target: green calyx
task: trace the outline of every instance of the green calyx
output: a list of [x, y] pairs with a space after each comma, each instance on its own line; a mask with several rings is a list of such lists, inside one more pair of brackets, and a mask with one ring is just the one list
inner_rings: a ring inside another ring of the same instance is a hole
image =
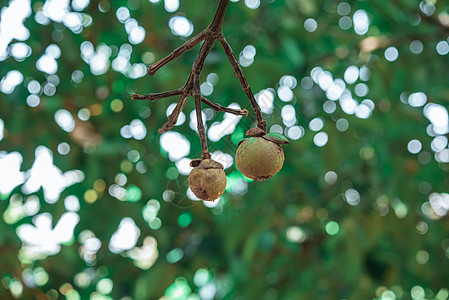
[[267, 140], [275, 143], [279, 145], [284, 144], [289, 144], [289, 142], [287, 138], [281, 134], [276, 132], [272, 132], [262, 136], [262, 137]]
[[[261, 137], [278, 145], [286, 144], [290, 144], [287, 138], [281, 134], [276, 132], [267, 133], [263, 130], [259, 128], [255, 127], [257, 128], [250, 128], [246, 133], [247, 136], [254, 137]], [[242, 141], [238, 144], [240, 145]]]

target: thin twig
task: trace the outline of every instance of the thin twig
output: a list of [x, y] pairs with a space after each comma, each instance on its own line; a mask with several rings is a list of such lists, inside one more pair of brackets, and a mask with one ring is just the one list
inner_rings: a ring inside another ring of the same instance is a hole
[[242, 110], [238, 109], [234, 109], [227, 107], [225, 107], [206, 98], [202, 96], [201, 97], [201, 101], [213, 109], [217, 112], [225, 112], [233, 114], [242, 116], [246, 116], [248, 115], [248, 111], [245, 109]]
[[206, 134], [205, 135], [205, 130], [202, 117], [201, 104], [201, 97], [200, 95], [196, 95], [194, 99], [195, 103], [197, 122], [197, 130], [199, 134], [201, 142], [202, 150], [202, 156], [201, 154], [202, 159], [210, 159], [211, 155], [208, 150]]
[[155, 63], [154, 63], [148, 67], [148, 74], [151, 76], [155, 74], [159, 69], [169, 62], [180, 56], [187, 51], [191, 49], [195, 46], [200, 42], [205, 39], [208, 34], [207, 30], [204, 30], [194, 37], [186, 42], [181, 46], [177, 48], [169, 55], [165, 57], [159, 61]]
[[181, 95], [176, 106], [172, 112], [168, 117], [168, 121], [159, 129], [158, 133], [163, 133], [171, 129], [175, 125], [180, 114], [185, 105], [188, 98], [191, 96], [195, 99], [195, 106], [198, 123], [198, 130], [202, 147], [202, 159], [211, 158], [207, 145], [207, 139], [202, 119], [201, 102], [205, 103], [215, 110], [238, 115], [248, 115], [248, 110], [244, 110], [228, 108], [203, 97], [200, 91], [200, 74], [204, 66], [205, 60], [216, 40], [220, 41], [231, 64], [234, 69], [234, 73], [239, 80], [243, 89], [251, 103], [252, 107], [255, 112], [257, 120], [257, 126], [264, 131], [266, 131], [266, 123], [262, 118], [261, 110], [240, 67], [239, 63], [233, 52], [231, 47], [227, 42], [222, 32], [222, 25], [225, 13], [230, 0], [219, 0], [217, 8], [213, 19], [211, 23], [208, 27], [176, 49], [169, 55], [148, 67], [148, 75], [154, 75], [161, 68], [168, 63], [194, 47], [203, 40], [199, 53], [194, 62], [190, 73], [186, 83], [182, 88], [168, 92], [156, 93], [145, 95], [131, 94], [132, 100], [147, 100], [152, 101], [177, 95]]
[[177, 122], [179, 116], [186, 103], [188, 96], [184, 95], [182, 95], [179, 100], [177, 104], [172, 112], [168, 117], [168, 121], [158, 130], [158, 133], [164, 133], [168, 131], [172, 128], [174, 127]]
[[256, 115], [257, 121], [257, 126], [266, 132], [266, 122], [263, 120], [261, 110], [256, 100], [255, 99], [250, 87], [245, 77], [241, 68], [238, 60], [233, 52], [231, 47], [227, 41], [222, 33], [218, 35], [218, 39], [223, 47], [225, 53], [229, 60], [231, 65], [234, 69], [234, 73], [240, 82], [243, 90], [247, 96], [249, 100]]
[[183, 88], [167, 92], [155, 93], [150, 94], [146, 95], [132, 94], [131, 96], [132, 100], [146, 100], [153, 101], [158, 100], [163, 98], [167, 98], [172, 96], [179, 95], [183, 93]]

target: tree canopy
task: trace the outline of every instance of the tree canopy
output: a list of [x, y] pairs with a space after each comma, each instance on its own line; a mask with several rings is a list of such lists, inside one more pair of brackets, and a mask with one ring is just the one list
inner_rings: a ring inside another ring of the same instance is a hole
[[203, 114], [211, 157], [224, 165], [227, 178], [226, 193], [215, 202], [200, 202], [188, 188], [189, 161], [202, 156], [193, 99], [188, 100], [174, 129], [159, 135], [158, 131], [176, 105], [177, 97], [152, 101], [131, 100], [131, 93], [146, 94], [174, 90], [185, 84], [200, 46], [194, 47], [149, 78], [146, 67], [166, 56], [209, 25], [219, 1], [185, 0], [98, 0], [46, 1], [12, 0], [1, 5], [0, 32], [0, 298], [41, 299], [383, 299], [449, 299], [449, 179], [448, 117], [449, 85], [449, 3], [442, 1], [234, 0], [229, 3], [222, 27], [260, 106], [269, 132], [283, 133], [291, 143], [284, 146], [285, 160], [282, 170], [267, 181], [256, 182], [242, 176], [234, 162], [235, 152], [246, 131], [256, 125], [256, 116], [220, 44], [216, 43], [207, 57], [201, 76], [201, 94], [226, 107], [249, 110], [248, 117], [218, 112], [203, 104]]

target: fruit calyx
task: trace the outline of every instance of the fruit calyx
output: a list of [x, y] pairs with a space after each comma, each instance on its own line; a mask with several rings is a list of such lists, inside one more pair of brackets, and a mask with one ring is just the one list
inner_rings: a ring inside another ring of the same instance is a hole
[[265, 135], [266, 135], [266, 131], [260, 128], [256, 127], [254, 128], [250, 128], [246, 133], [247, 136], [254, 137], [261, 137]]
[[[261, 129], [257, 127], [255, 128], [250, 128], [246, 133], [247, 136], [254, 137], [261, 137], [278, 145], [286, 144], [290, 144], [287, 138], [281, 134], [276, 132], [267, 133], [262, 129]], [[243, 140], [238, 143], [240, 144]]]
[[289, 142], [287, 138], [281, 134], [276, 132], [272, 132], [262, 136], [262, 137], [267, 140], [275, 143], [279, 145], [284, 144], [289, 144]]
[[219, 169], [223, 170], [224, 168], [224, 166], [220, 163], [214, 160], [210, 159], [194, 159], [190, 162], [190, 166], [195, 168], [202, 169]]

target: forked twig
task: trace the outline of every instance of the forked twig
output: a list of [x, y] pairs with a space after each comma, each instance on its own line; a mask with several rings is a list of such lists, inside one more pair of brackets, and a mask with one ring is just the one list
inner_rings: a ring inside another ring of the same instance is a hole
[[205, 29], [176, 49], [169, 55], [148, 67], [148, 75], [154, 75], [161, 68], [168, 63], [192, 48], [202, 41], [204, 41], [194, 62], [189, 76], [184, 86], [176, 90], [165, 92], [145, 95], [131, 94], [132, 100], [147, 100], [152, 101], [173, 96], [181, 95], [175, 108], [168, 117], [168, 121], [157, 132], [162, 133], [168, 131], [175, 125], [180, 114], [190, 96], [194, 97], [198, 128], [198, 132], [200, 137], [202, 148], [202, 159], [210, 158], [211, 156], [208, 151], [206, 134], [202, 118], [201, 105], [201, 101], [215, 110], [242, 116], [249, 115], [246, 109], [241, 110], [225, 107], [202, 96], [200, 90], [200, 74], [203, 68], [205, 60], [211, 49], [215, 41], [219, 40], [230, 63], [234, 70], [234, 74], [239, 80], [243, 90], [247, 96], [255, 113], [257, 120], [257, 126], [261, 129], [266, 132], [266, 122], [263, 120], [261, 110], [242, 71], [238, 60], [233, 52], [232, 48], [226, 40], [222, 32], [222, 24], [229, 0], [219, 0], [217, 8], [213, 19], [210, 25]]

